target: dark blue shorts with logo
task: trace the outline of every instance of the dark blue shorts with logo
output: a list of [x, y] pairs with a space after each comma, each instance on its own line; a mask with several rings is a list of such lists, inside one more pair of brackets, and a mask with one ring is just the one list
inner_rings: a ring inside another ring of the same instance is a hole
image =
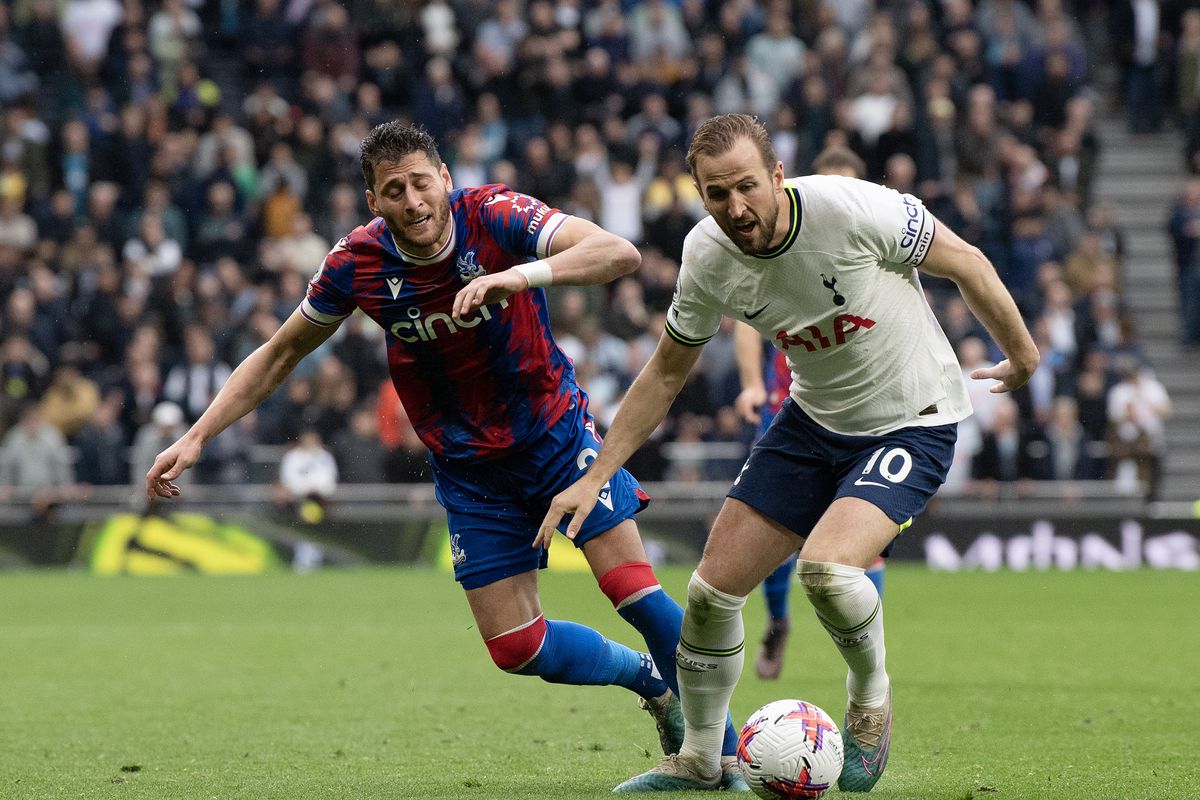
[[[430, 457], [437, 499], [447, 511], [455, 578], [466, 589], [478, 588], [519, 573], [547, 566], [547, 551], [532, 548], [533, 540], [554, 496], [578, 480], [602, 447], [592, 417], [588, 412], [586, 395], [580, 392], [578, 402], [535, 443], [506, 457], [484, 461]], [[574, 541], [576, 548], [633, 516], [650, 501], [633, 476], [622, 468], [610, 480]], [[558, 528], [565, 529], [566, 520]]]
[[836, 498], [859, 497], [880, 508], [902, 530], [919, 514], [944, 481], [953, 456], [958, 424], [924, 427], [907, 427], [879, 436], [851, 436], [834, 433], [815, 422], [789, 397], [755, 447], [727, 496], [740, 500], [799, 535], [805, 537]]

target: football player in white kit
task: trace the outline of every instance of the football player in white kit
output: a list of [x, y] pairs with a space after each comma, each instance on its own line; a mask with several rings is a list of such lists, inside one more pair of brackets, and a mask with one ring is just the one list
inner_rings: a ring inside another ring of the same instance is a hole
[[709, 216], [697, 224], [685, 240], [679, 280], [660, 345], [627, 394], [599, 456], [585, 475], [554, 499], [534, 544], [546, 547], [563, 515], [573, 515], [565, 533], [571, 538], [595, 505], [599, 489], [661, 422], [699, 355], [700, 347], [716, 334], [722, 315], [746, 321], [787, 355], [792, 374], [790, 397], [752, 453], [725, 500], [692, 578], [677, 656], [686, 732], [681, 752], [617, 787], [620, 792], [718, 788], [721, 742], [728, 704], [744, 663], [741, 609], [749, 593], [799, 544], [798, 577], [815, 612], [848, 665], [844, 768], [838, 784], [843, 791], [870, 791], [888, 762], [893, 696], [886, 668], [880, 597], [863, 571], [924, 508], [949, 469], [958, 422], [972, 413], [959, 365], [921, 290], [917, 269], [952, 280], [1007, 357], [995, 366], [972, 372], [972, 379], [995, 381], [992, 392], [1010, 392], [1027, 382], [1040, 357], [1015, 303], [985, 256], [935, 219], [917, 198], [856, 179], [821, 175], [786, 180], [765, 129], [751, 116], [731, 114], [710, 118], [697, 129], [686, 159]]

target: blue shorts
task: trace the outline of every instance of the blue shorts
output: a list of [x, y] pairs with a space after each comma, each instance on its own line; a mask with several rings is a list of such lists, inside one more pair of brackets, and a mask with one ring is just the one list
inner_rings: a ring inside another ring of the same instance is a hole
[[[601, 446], [591, 415], [587, 412], [587, 397], [580, 391], [578, 402], [533, 445], [503, 458], [479, 461], [430, 457], [437, 499], [447, 512], [455, 577], [465, 589], [477, 588], [529, 570], [546, 568], [548, 553], [531, 545], [553, 497], [576, 481], [595, 458]], [[650, 501], [633, 476], [621, 468], [602, 490], [599, 501], [574, 540], [576, 548], [633, 516]]]
[[836, 498], [859, 497], [878, 507], [902, 529], [921, 512], [943, 482], [952, 461], [958, 424], [929, 427], [907, 427], [879, 436], [849, 436], [831, 432], [807, 416], [792, 399], [788, 399], [755, 447], [727, 496], [740, 500], [804, 538]]

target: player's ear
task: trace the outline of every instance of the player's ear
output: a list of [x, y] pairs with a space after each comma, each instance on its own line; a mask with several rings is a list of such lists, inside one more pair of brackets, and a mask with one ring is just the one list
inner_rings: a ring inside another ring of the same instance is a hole
[[377, 206], [375, 194], [372, 190], [368, 189], [365, 193], [368, 207], [371, 213], [375, 216], [381, 216]]
[[440, 167], [440, 174], [447, 187], [448, 192], [454, 189], [453, 182], [445, 162], [443, 162]]
[[785, 177], [783, 164], [782, 161], [777, 161], [772, 172], [772, 182], [775, 189], [778, 190], [782, 189]]

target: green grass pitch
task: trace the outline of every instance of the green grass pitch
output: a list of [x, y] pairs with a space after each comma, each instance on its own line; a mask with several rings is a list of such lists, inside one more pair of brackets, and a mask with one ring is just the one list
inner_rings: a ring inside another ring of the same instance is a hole
[[[491, 666], [457, 587], [446, 574], [422, 569], [381, 569], [248, 578], [105, 579], [65, 572], [7, 573], [0, 580], [0, 798], [132, 798], [292, 800], [348, 798], [602, 798], [625, 777], [652, 766], [657, 741], [650, 721], [623, 689], [550, 686], [532, 678], [507, 676]], [[897, 693], [892, 763], [872, 796], [881, 798], [1121, 800], [1200, 797], [1200, 582], [1195, 574], [1161, 572], [941, 574], [901, 565], [887, 573], [888, 662]], [[733, 700], [738, 721], [766, 701], [794, 695], [816, 702], [841, 721], [844, 668], [796, 592], [796, 623], [782, 680], [766, 684], [747, 671]], [[551, 573], [542, 578], [547, 615], [589, 622], [617, 640], [636, 646], [636, 636], [612, 611], [588, 574]], [[746, 610], [749, 657], [763, 626], [762, 601], [754, 596]], [[690, 570], [677, 568], [660, 573], [670, 592], [680, 598]]]

